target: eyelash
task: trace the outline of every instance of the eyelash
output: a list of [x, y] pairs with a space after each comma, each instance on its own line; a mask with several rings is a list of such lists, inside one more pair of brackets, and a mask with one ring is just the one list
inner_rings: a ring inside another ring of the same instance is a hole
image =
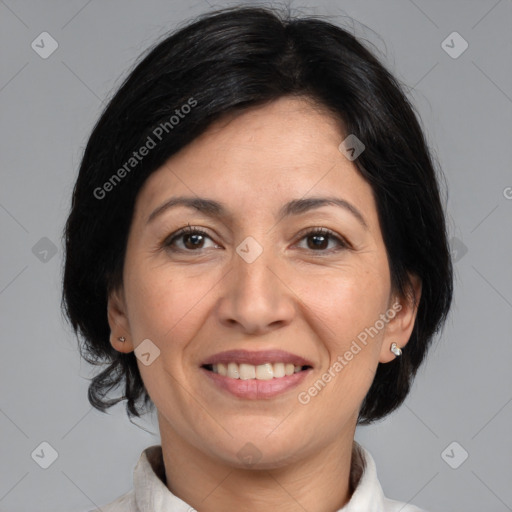
[[[317, 236], [329, 237], [329, 239], [335, 240], [339, 247], [335, 249], [325, 250], [324, 249], [318, 250], [309, 249], [310, 252], [317, 253], [325, 253], [330, 254], [342, 250], [351, 248], [350, 244], [343, 238], [338, 236], [332, 231], [326, 228], [316, 227], [312, 228], [301, 234], [300, 240], [314, 235]], [[188, 226], [179, 230], [162, 242], [164, 247], [174, 252], [187, 252], [192, 253], [201, 251], [201, 249], [194, 250], [182, 249], [171, 249], [172, 244], [178, 239], [186, 235], [200, 235], [212, 239], [210, 235], [201, 229], [193, 226], [188, 225]]]

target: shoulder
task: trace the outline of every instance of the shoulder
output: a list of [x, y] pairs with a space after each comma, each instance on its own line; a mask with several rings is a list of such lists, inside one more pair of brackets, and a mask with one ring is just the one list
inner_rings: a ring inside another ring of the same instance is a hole
[[136, 504], [134, 491], [133, 489], [111, 502], [96, 509], [91, 510], [90, 512], [140, 512]]
[[361, 458], [360, 464], [362, 464], [363, 470], [362, 475], [359, 480], [351, 501], [350, 502], [353, 508], [347, 508], [347, 512], [358, 512], [363, 510], [373, 512], [427, 512], [427, 511], [411, 504], [391, 499], [387, 497], [384, 493], [378, 477], [375, 462], [369, 451], [357, 443], [355, 443], [356, 451]]

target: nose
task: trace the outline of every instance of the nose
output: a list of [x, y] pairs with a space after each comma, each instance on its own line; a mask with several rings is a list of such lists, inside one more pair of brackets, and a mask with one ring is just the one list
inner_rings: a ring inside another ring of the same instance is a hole
[[287, 325], [291, 322], [296, 311], [293, 292], [287, 285], [280, 265], [271, 250], [265, 248], [258, 258], [250, 263], [235, 253], [232, 268], [221, 282], [221, 294], [217, 310], [220, 322], [227, 327], [236, 328], [247, 334], [263, 334]]

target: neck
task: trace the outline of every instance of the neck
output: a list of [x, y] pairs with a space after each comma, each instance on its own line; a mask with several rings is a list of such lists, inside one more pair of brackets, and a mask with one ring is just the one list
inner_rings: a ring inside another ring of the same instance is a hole
[[349, 500], [363, 472], [363, 459], [352, 436], [337, 439], [319, 452], [282, 467], [270, 469], [241, 469], [207, 456], [196, 448], [186, 443], [170, 428], [161, 429], [162, 449], [164, 468], [163, 481], [172, 493], [196, 509], [202, 512], [215, 512], [227, 510], [243, 510], [247, 512], [255, 512], [263, 510], [278, 510], [284, 512], [304, 512], [304, 510], [314, 510], [320, 512], [330, 512], [341, 509]]

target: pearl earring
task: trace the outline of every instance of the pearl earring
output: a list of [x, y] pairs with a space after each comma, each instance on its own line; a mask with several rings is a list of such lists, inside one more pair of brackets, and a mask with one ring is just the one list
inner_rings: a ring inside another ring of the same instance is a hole
[[395, 356], [399, 356], [402, 354], [402, 350], [399, 348], [395, 342], [393, 342], [390, 348], [390, 349], [393, 353]]

